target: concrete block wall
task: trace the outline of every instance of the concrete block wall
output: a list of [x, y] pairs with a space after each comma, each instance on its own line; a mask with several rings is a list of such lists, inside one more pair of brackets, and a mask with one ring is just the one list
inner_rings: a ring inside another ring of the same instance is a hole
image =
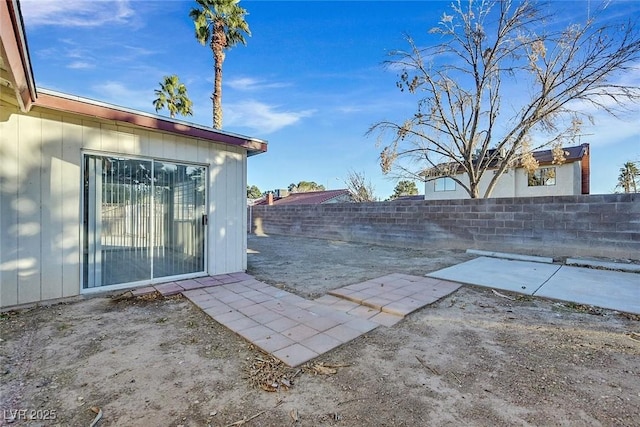
[[618, 258], [640, 260], [640, 194], [614, 194], [604, 195], [560, 196], [463, 200], [413, 201], [379, 202], [355, 204], [260, 206], [250, 207], [250, 232], [257, 234], [277, 234], [420, 248], [480, 249], [559, 257], [574, 256]]

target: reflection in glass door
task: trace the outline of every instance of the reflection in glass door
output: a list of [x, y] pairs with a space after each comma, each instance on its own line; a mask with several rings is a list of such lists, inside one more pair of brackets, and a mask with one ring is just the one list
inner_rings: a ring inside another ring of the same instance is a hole
[[163, 162], [154, 162], [154, 168], [156, 180], [154, 184], [155, 216], [154, 226], [155, 236], [153, 246], [153, 277], [163, 277], [204, 271], [204, 227], [206, 223], [205, 210], [205, 168], [201, 167], [180, 165]]
[[83, 288], [90, 288], [151, 280], [157, 278], [204, 272], [206, 211], [206, 167], [138, 159], [90, 155], [86, 155], [84, 161], [84, 241]]

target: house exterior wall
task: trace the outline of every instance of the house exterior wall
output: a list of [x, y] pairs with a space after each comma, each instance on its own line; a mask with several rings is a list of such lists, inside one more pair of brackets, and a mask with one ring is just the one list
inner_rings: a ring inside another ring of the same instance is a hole
[[[556, 185], [548, 186], [528, 186], [528, 176], [527, 171], [521, 168], [509, 170], [501, 176], [490, 197], [495, 198], [518, 197], [581, 195], [581, 161], [558, 165], [545, 165], [540, 167], [556, 167]], [[470, 198], [468, 194], [458, 183], [454, 191], [435, 191], [435, 180], [425, 182], [425, 200], [453, 200]], [[480, 198], [483, 196], [493, 176], [493, 170], [488, 170], [480, 180]], [[468, 184], [469, 180], [465, 174], [457, 177]]]
[[16, 106], [3, 101], [0, 108], [0, 307], [78, 295], [81, 291], [80, 271], [82, 227], [81, 222], [82, 150], [100, 153], [130, 155], [201, 164], [209, 167], [208, 194], [208, 274], [219, 274], [246, 270], [246, 178], [247, 158], [245, 149], [145, 129], [110, 121], [64, 113], [36, 107], [29, 113], [21, 113]]

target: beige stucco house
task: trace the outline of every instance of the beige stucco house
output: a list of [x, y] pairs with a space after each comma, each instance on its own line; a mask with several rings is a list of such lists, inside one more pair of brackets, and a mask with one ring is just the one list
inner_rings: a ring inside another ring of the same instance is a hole
[[264, 141], [78, 97], [37, 88], [31, 68], [24, 27], [17, 0], [2, 0], [0, 7], [0, 308], [102, 291], [170, 281], [180, 278], [236, 272], [246, 270], [246, 181], [248, 156], [264, 152], [268, 147]]
[[[516, 167], [505, 172], [500, 178], [492, 193], [490, 198], [521, 197], [554, 196], [589, 194], [590, 173], [589, 144], [584, 144], [577, 146], [564, 148], [565, 161], [561, 164], [553, 164], [553, 155], [551, 150], [541, 150], [533, 153], [540, 166], [532, 175], [523, 167]], [[443, 177], [425, 182], [425, 200], [434, 200], [466, 199], [471, 197], [453, 178]], [[493, 170], [488, 169], [481, 179], [479, 189], [481, 196], [485, 192], [493, 176]], [[468, 184], [468, 178], [463, 174], [459, 174], [455, 177]]]

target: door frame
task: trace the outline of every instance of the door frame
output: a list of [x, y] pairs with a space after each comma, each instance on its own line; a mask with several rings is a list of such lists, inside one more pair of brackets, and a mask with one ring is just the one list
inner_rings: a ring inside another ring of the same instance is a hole
[[192, 162], [160, 157], [131, 154], [85, 149], [80, 149], [80, 219], [79, 228], [80, 238], [79, 259], [80, 268], [79, 274], [80, 294], [89, 294], [151, 285], [199, 277], [207, 276], [209, 263], [208, 226], [208, 221], [204, 224], [203, 237], [203, 270], [198, 272], [152, 278], [145, 280], [103, 286], [85, 287], [84, 274], [86, 269], [84, 252], [87, 238], [84, 225], [85, 215], [85, 193], [84, 189], [85, 175], [85, 157], [90, 156], [96, 156], [143, 160], [153, 162], [164, 162], [187, 166], [205, 167], [205, 179], [204, 214], [209, 218], [210, 188], [210, 165], [206, 163]]

